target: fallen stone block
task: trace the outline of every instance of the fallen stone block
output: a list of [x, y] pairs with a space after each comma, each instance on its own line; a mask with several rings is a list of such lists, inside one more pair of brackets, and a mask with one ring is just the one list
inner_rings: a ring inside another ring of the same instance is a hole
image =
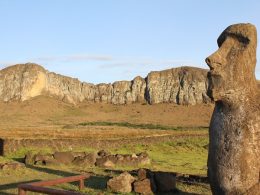
[[109, 151], [104, 150], [100, 150], [97, 154], [99, 155], [97, 156], [103, 157], [107, 156], [111, 154]]
[[139, 168], [137, 172], [138, 180], [143, 180], [148, 178], [149, 179], [153, 178], [154, 177], [154, 173], [150, 170], [149, 169], [145, 169], [141, 168], [140, 170]]
[[10, 162], [8, 163], [0, 164], [0, 169], [5, 170], [11, 169], [14, 170], [16, 169], [25, 167], [25, 164], [24, 163], [14, 162]]
[[95, 166], [96, 160], [96, 155], [97, 157], [96, 153], [90, 153], [88, 154], [84, 155], [86, 156], [79, 156], [74, 159], [72, 163], [79, 166]]
[[74, 157], [72, 153], [73, 152], [55, 152], [53, 156], [54, 156], [54, 159], [61, 163], [65, 164], [69, 164], [72, 163], [73, 159], [74, 161]]
[[43, 154], [39, 153], [35, 155], [34, 156], [34, 164], [38, 164], [36, 163], [39, 162], [39, 161], [43, 163], [44, 161], [48, 160], [53, 159], [53, 155], [51, 154]]
[[132, 184], [135, 180], [135, 178], [127, 172], [124, 172], [118, 176], [111, 179], [107, 182], [107, 188], [113, 192], [120, 193], [130, 193], [132, 190]]
[[74, 157], [74, 158], [78, 157], [82, 157], [86, 156], [86, 153], [84, 152], [72, 152], [72, 154]]
[[115, 161], [112, 161], [111, 158], [105, 157], [101, 158], [97, 158], [96, 161], [95, 165], [99, 167], [110, 168], [115, 167]]
[[35, 163], [34, 154], [32, 152], [28, 152], [25, 156], [24, 161], [26, 165], [33, 165]]
[[142, 194], [153, 194], [153, 192], [156, 192], [156, 188], [155, 184], [153, 180], [149, 179], [145, 178], [147, 179], [141, 180], [137, 180], [139, 181], [134, 182], [133, 187], [134, 185], [134, 192]]

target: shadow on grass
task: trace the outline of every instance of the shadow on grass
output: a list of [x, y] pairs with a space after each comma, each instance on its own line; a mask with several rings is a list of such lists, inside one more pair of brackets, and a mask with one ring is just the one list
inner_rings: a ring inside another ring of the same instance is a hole
[[22, 163], [24, 163], [24, 158], [12, 158], [12, 160]]
[[[85, 187], [100, 190], [106, 190], [106, 182], [111, 178], [107, 176], [93, 175], [89, 177], [91, 178], [86, 179], [84, 183], [85, 183]], [[34, 170], [50, 174], [58, 175], [59, 176], [66, 177], [78, 175], [79, 174], [68, 172], [66, 171], [49, 168], [33, 166], [31, 165], [27, 165], [26, 167]], [[72, 184], [76, 186], [80, 185], [77, 183], [79, 182], [69, 182]]]
[[107, 181], [111, 178], [107, 176], [103, 176], [95, 175], [96, 176], [91, 176], [90, 178], [85, 181], [85, 186], [89, 188], [100, 190], [106, 190], [106, 187]]
[[29, 180], [31, 181], [19, 182], [6, 184], [0, 185], [0, 194], [3, 195], [12, 195], [15, 193], [10, 193], [4, 192], [2, 191], [8, 190], [12, 190], [16, 189], [18, 185], [26, 183], [34, 182], [41, 181], [39, 180]]
[[41, 172], [42, 172], [55, 175], [65, 177], [73, 176], [78, 175], [78, 174], [65, 171], [51, 168], [34, 166], [30, 165], [26, 165], [26, 167], [31, 169], [34, 170]]
[[[39, 167], [31, 165], [26, 165], [26, 167], [39, 172], [42, 172], [50, 174], [55, 175], [62, 177], [67, 177], [79, 175], [79, 173], [73, 173], [61, 170], [51, 168]], [[74, 181], [76, 182], [68, 182], [71, 184], [76, 187], [77, 189], [79, 185], [79, 181]], [[64, 188], [64, 190], [70, 190], [65, 188]], [[47, 178], [46, 182], [48, 180]], [[85, 182], [86, 184], [86, 179]], [[28, 183], [27, 181], [26, 183]]]

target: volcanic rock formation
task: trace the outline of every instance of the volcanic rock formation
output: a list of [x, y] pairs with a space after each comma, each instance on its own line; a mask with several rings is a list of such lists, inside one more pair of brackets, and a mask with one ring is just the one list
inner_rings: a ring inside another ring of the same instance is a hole
[[30, 63], [25, 64], [20, 64], [8, 67], [0, 71], [0, 100], [7, 102], [12, 100], [23, 101], [41, 95], [45, 95], [57, 98], [65, 102], [76, 104], [83, 101], [102, 102], [116, 104], [127, 104], [137, 102], [142, 103], [147, 102], [151, 104], [158, 103], [166, 103], [189, 104], [193, 105], [195, 104], [208, 102], [210, 98], [206, 95], [207, 83], [207, 71], [203, 69], [187, 67], [174, 68], [162, 71], [157, 71], [149, 73], [145, 79], [139, 76], [130, 81], [117, 81], [112, 84], [104, 84], [104, 83], [95, 85], [90, 83], [81, 82], [77, 79], [64, 76], [47, 71], [42, 67], [36, 64]]
[[215, 102], [215, 106], [210, 125], [210, 133], [208, 164], [208, 174], [212, 191], [214, 195], [226, 195], [259, 194], [260, 190], [260, 163], [259, 159], [260, 153], [260, 97], [255, 76], [256, 55], [257, 35], [255, 26], [248, 24], [236, 24], [230, 26], [224, 30], [217, 40], [219, 49], [205, 60], [211, 69], [208, 74], [209, 80], [209, 85], [208, 94]]

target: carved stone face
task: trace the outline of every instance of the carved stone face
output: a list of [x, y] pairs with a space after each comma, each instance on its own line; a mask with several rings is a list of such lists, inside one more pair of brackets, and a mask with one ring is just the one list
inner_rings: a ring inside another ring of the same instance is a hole
[[[215, 101], [228, 99], [232, 96], [234, 99], [234, 95], [242, 91], [246, 91], [249, 86], [255, 81], [255, 77], [254, 72], [256, 61], [256, 46], [253, 41], [256, 41], [256, 31], [248, 24], [239, 24], [237, 25], [233, 25], [229, 27], [219, 36], [218, 41], [219, 49], [213, 54], [206, 58], [206, 62], [210, 68], [208, 75], [209, 86], [208, 89], [208, 95]], [[243, 26], [246, 30], [249, 25], [251, 32], [243, 31]]]

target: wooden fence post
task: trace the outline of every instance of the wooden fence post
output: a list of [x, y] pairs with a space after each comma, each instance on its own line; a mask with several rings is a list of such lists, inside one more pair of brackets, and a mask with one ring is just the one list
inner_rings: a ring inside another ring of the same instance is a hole
[[85, 185], [84, 184], [84, 179], [80, 179], [79, 182], [79, 190], [80, 190], [84, 189]]
[[23, 189], [19, 188], [18, 191], [18, 195], [26, 195], [26, 191]]

